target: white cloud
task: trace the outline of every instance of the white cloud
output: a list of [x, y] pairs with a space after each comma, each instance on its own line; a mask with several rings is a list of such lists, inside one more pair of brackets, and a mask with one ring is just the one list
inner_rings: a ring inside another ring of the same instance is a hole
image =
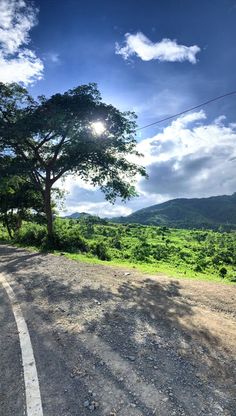
[[66, 213], [64, 212], [60, 214], [63, 215], [70, 215], [71, 213], [78, 212], [84, 212], [93, 215], [97, 215], [101, 217], [105, 217], [109, 218], [119, 216], [126, 216], [132, 213], [132, 209], [126, 206], [117, 204], [116, 205], [112, 205], [105, 201], [103, 202], [96, 203], [94, 202], [78, 202], [78, 204], [72, 205], [70, 205], [67, 209]]
[[68, 175], [64, 178], [59, 180], [58, 185], [59, 183], [59, 186], [66, 190], [68, 192], [74, 191], [72, 190], [78, 188], [79, 188], [86, 191], [96, 191], [98, 188], [85, 181], [81, 178], [75, 175]]
[[145, 155], [144, 162], [149, 173], [149, 181], [140, 181], [138, 187], [144, 192], [164, 196], [169, 198], [180, 197], [195, 197], [215, 195], [224, 193], [229, 194], [235, 192], [236, 188], [235, 166], [236, 148], [236, 127], [231, 124], [227, 125], [223, 116], [218, 118], [210, 124], [206, 124], [206, 115], [204, 111], [200, 111], [180, 117], [174, 121], [160, 133], [150, 139], [146, 139], [139, 143], [138, 148]]
[[197, 63], [196, 55], [201, 49], [196, 45], [191, 46], [179, 45], [176, 40], [172, 40], [164, 38], [160, 42], [154, 43], [149, 39], [141, 32], [137, 32], [136, 34], [132, 34], [128, 33], [125, 36], [125, 46], [121, 46], [116, 42], [116, 53], [122, 56], [126, 61], [130, 56], [136, 55], [144, 61], [149, 61], [155, 59], [162, 61], [177, 62], [188, 61], [193, 64]]
[[29, 32], [37, 22], [36, 17], [38, 10], [29, 3], [23, 0], [0, 0], [0, 81], [5, 82], [20, 82], [26, 85], [41, 79], [44, 67], [42, 61], [36, 56], [35, 52], [27, 48], [23, 47], [23, 45], [28, 45], [30, 42]]
[[0, 53], [0, 81], [6, 83], [11, 82], [15, 82], [22, 83], [26, 85], [31, 83], [42, 78], [43, 65], [40, 59], [36, 57], [35, 53], [25, 48], [22, 52], [19, 52], [16, 58], [6, 59], [3, 54]]
[[140, 197], [134, 198], [124, 204], [118, 200], [116, 204], [112, 205], [105, 201], [102, 192], [77, 178], [68, 177], [63, 185], [69, 192], [65, 204], [69, 214], [76, 211], [86, 212], [104, 217], [123, 216], [127, 215], [133, 211], [177, 197], [204, 197], [223, 194], [231, 194], [236, 191], [236, 123], [228, 123], [223, 115], [211, 122], [207, 122], [207, 117], [204, 110], [183, 115], [173, 121], [158, 134], [150, 138], [145, 139], [138, 143], [138, 150], [145, 155], [142, 161], [134, 159], [132, 161], [144, 164], [149, 174], [149, 180], [138, 178], [137, 187]]
[[61, 211], [61, 215], [68, 215], [74, 212], [85, 212], [94, 215], [98, 215], [102, 217], [108, 217], [121, 216], [129, 215], [132, 211], [132, 209], [123, 204], [124, 205], [117, 203], [113, 205], [105, 200], [104, 194], [96, 187], [84, 181], [80, 178], [72, 175], [68, 175], [63, 181], [59, 181], [58, 185], [61, 189], [66, 190], [65, 200], [65, 204], [66, 210]]

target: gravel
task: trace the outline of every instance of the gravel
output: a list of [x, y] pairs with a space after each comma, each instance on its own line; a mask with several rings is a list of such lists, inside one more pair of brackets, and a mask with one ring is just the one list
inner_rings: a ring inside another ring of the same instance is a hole
[[147, 416], [151, 415], [168, 416], [200, 416], [213, 415], [236, 416], [235, 390], [236, 382], [236, 328], [235, 324], [236, 286], [182, 279], [173, 279], [163, 276], [149, 276], [125, 269], [80, 263], [68, 260], [65, 256], [44, 255], [6, 246], [0, 246], [1, 270], [5, 272], [13, 285], [19, 299], [30, 330], [38, 371], [45, 416], [73, 416], [93, 414], [104, 416]]

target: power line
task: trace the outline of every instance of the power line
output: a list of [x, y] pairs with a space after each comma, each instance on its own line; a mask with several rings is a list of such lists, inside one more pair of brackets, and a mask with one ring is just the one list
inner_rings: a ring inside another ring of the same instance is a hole
[[190, 108], [183, 111], [167, 117], [159, 120], [157, 121], [144, 126], [136, 129], [136, 131], [138, 131], [149, 127], [163, 122], [171, 119], [184, 114], [191, 111], [206, 105], [210, 103], [218, 100], [231, 95], [236, 94], [236, 91], [232, 91], [232, 92], [227, 93], [216, 97], [204, 102], [200, 104]]

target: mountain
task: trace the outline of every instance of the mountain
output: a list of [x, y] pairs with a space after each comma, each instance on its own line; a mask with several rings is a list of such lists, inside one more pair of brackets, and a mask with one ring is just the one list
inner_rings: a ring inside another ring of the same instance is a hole
[[216, 229], [220, 227], [224, 229], [236, 229], [236, 192], [232, 195], [228, 196], [229, 195], [216, 196], [205, 198], [197, 198], [189, 199], [183, 198], [170, 200], [166, 202], [148, 207], [137, 211], [125, 217], [113, 218], [111, 221], [121, 223], [138, 223], [148, 225], [152, 225], [165, 226], [179, 228], [205, 228]]
[[72, 219], [77, 219], [83, 217], [89, 216], [91, 215], [83, 212], [79, 213], [80, 212], [76, 212], [74, 213], [73, 213], [65, 217], [65, 218]]

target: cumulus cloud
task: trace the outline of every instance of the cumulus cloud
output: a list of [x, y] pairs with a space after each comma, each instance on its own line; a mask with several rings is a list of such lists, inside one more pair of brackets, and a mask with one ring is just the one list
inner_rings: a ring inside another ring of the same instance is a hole
[[119, 216], [126, 216], [132, 213], [132, 209], [126, 206], [117, 204], [116, 205], [112, 205], [109, 203], [105, 201], [97, 203], [86, 201], [88, 202], [80, 202], [80, 203], [73, 206], [70, 206], [69, 210], [67, 210], [66, 214], [64, 213], [63, 215], [68, 215], [75, 212], [84, 212], [93, 215], [97, 215], [101, 217], [105, 217], [109, 218]]
[[143, 181], [142, 179], [138, 185], [142, 192], [165, 196], [166, 199], [178, 197], [197, 197], [221, 194], [224, 193], [229, 194], [235, 192], [236, 188], [236, 178], [235, 174], [236, 170], [235, 160], [236, 154], [236, 127], [232, 125], [227, 125], [224, 117], [217, 118], [215, 121], [209, 124], [202, 122], [206, 120], [206, 114], [202, 111], [180, 117], [174, 121], [160, 133], [150, 139], [146, 139], [139, 143], [139, 150], [143, 152], [145, 156], [145, 162], [149, 175], [149, 181]]
[[196, 45], [191, 46], [187, 46], [178, 44], [176, 40], [172, 40], [165, 38], [158, 42], [154, 43], [149, 39], [141, 32], [138, 32], [135, 34], [126, 33], [125, 38], [124, 46], [119, 45], [119, 43], [116, 43], [116, 53], [122, 56], [126, 60], [132, 56], [137, 56], [144, 61], [148, 61], [156, 59], [160, 61], [179, 62], [188, 61], [193, 64], [197, 63], [196, 54], [200, 51], [200, 47]]
[[36, 18], [38, 10], [25, 0], [0, 0], [0, 81], [5, 82], [20, 82], [26, 85], [41, 79], [42, 77], [44, 67], [42, 62], [31, 49], [24, 47], [30, 43], [29, 31], [38, 23]]
[[[97, 189], [77, 178], [67, 177], [65, 187], [69, 192], [66, 202], [68, 212], [83, 211], [105, 217], [127, 215], [133, 211], [178, 197], [205, 197], [223, 194], [231, 194], [236, 191], [236, 123], [227, 123], [227, 119], [223, 116], [217, 117], [214, 121], [208, 122], [206, 113], [202, 111], [197, 111], [177, 118], [155, 136], [140, 141], [138, 145], [138, 151], [144, 154], [142, 162], [146, 167], [149, 176], [149, 180], [139, 179], [136, 186], [140, 196], [124, 204], [120, 200], [113, 206], [104, 200], [104, 194]], [[141, 163], [139, 159], [132, 161]]]
[[88, 213], [92, 215], [98, 215], [102, 217], [111, 217], [123, 215], [124, 216], [130, 214], [132, 211], [132, 209], [124, 205], [118, 204], [113, 205], [108, 202], [104, 200], [104, 194], [97, 188], [90, 185], [78, 178], [70, 176], [66, 179], [66, 183], [60, 185], [69, 191], [65, 203], [66, 207], [66, 215], [70, 214], [74, 212], [84, 212]]

